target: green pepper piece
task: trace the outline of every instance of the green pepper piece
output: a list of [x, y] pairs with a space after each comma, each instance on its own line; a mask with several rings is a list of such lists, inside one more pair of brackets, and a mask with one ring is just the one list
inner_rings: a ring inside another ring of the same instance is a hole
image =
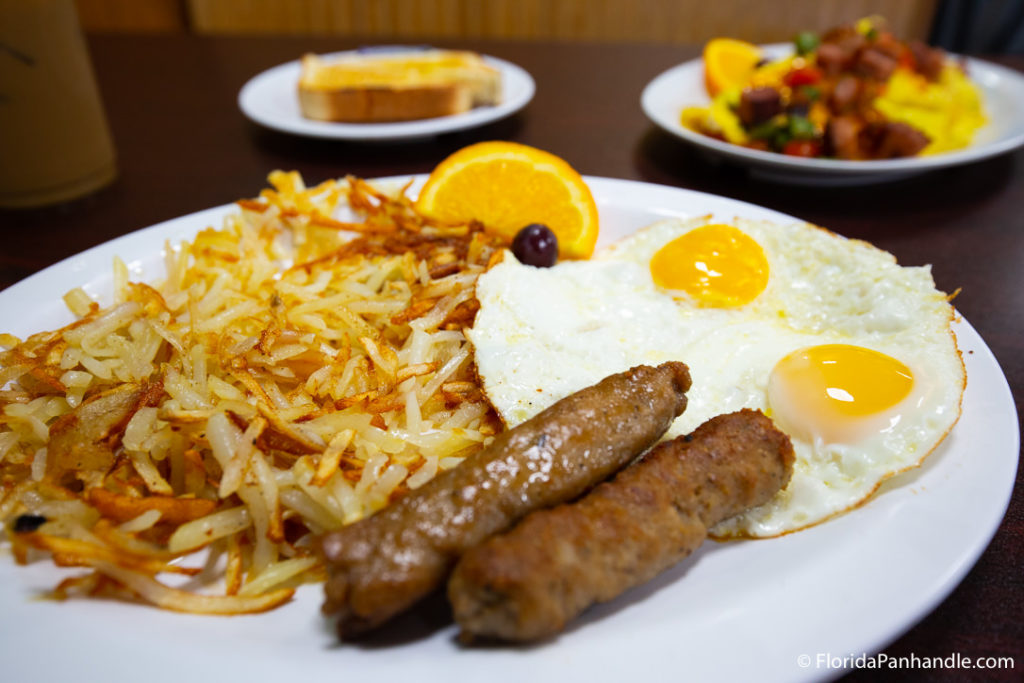
[[781, 151], [789, 141], [793, 139], [793, 137], [787, 129], [779, 129], [771, 141], [771, 146], [776, 151]]
[[804, 116], [792, 115], [789, 120], [788, 133], [795, 139], [810, 139], [816, 136], [816, 128], [811, 121]]
[[816, 33], [809, 31], [805, 31], [797, 34], [794, 40], [795, 47], [798, 55], [806, 55], [814, 51], [820, 45], [820, 39]]
[[805, 96], [808, 100], [813, 101], [820, 99], [821, 95], [821, 90], [818, 86], [812, 85], [804, 85], [799, 88], [800, 93]]
[[769, 140], [775, 136], [780, 130], [780, 125], [774, 118], [756, 125], [748, 131], [748, 135], [754, 139], [765, 140]]

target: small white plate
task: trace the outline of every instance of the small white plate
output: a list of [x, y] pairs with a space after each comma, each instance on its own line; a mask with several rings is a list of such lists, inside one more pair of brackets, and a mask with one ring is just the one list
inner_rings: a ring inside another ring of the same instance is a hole
[[[680, 113], [687, 106], [706, 106], [710, 101], [704, 83], [704, 61], [699, 58], [668, 69], [648, 83], [641, 95], [641, 105], [648, 118], [661, 128], [715, 156], [749, 167], [754, 173], [789, 182], [822, 185], [870, 183], [892, 180], [927, 171], [977, 161], [1012, 150], [1024, 143], [1024, 76], [1008, 68], [977, 59], [964, 58], [968, 73], [981, 90], [989, 123], [977, 133], [973, 144], [961, 150], [928, 156], [887, 160], [850, 161], [831, 159], [810, 159], [751, 149], [712, 138], [685, 127], [680, 123]], [[789, 43], [761, 46], [763, 55], [771, 60], [781, 58], [793, 53]]]
[[[502, 84], [502, 101], [498, 105], [477, 107], [465, 113], [428, 119], [383, 123], [347, 123], [316, 121], [303, 117], [300, 110], [297, 92], [302, 63], [298, 60], [274, 67], [255, 76], [246, 83], [239, 92], [238, 103], [243, 113], [254, 122], [279, 131], [310, 137], [368, 141], [388, 141], [405, 140], [472, 128], [502, 119], [520, 110], [532, 100], [535, 92], [535, 82], [529, 73], [515, 64], [491, 56], [483, 56], [486, 62], [501, 72]], [[326, 59], [352, 53], [339, 52], [323, 55]]]
[[[83, 570], [60, 570], [47, 561], [18, 567], [5, 549], [0, 555], [0, 612], [5, 627], [0, 645], [4, 681], [102, 680], [108, 683], [181, 683], [183, 669], [192, 680], [270, 683], [293, 680], [414, 680], [430, 683], [469, 680], [508, 683], [590, 680], [802, 682], [832, 679], [843, 673], [827, 658], [876, 653], [927, 614], [955, 588], [982, 553], [1003, 518], [1013, 488], [1019, 453], [1019, 432], [1015, 405], [1004, 375], [984, 341], [964, 319], [953, 324], [969, 376], [960, 422], [922, 467], [891, 479], [863, 506], [811, 529], [773, 539], [704, 544], [695, 554], [651, 582], [590, 610], [553, 641], [530, 647], [466, 648], [458, 645], [454, 624], [395, 642], [340, 644], [319, 612], [324, 590], [318, 585], [301, 586], [292, 602], [267, 614], [232, 617], [195, 616], [106, 600], [75, 599], [62, 603], [38, 598], [63, 578]], [[177, 218], [122, 237], [69, 258], [0, 292], [0, 329], [22, 336], [72, 321], [60, 297], [75, 285], [108, 303], [112, 292], [111, 259], [119, 254], [137, 280], [163, 277], [162, 249], [221, 221], [235, 206], [228, 205]], [[787, 221], [793, 218], [752, 204], [697, 192], [637, 182], [586, 177], [599, 207], [602, 245], [662, 218], [706, 215]]]

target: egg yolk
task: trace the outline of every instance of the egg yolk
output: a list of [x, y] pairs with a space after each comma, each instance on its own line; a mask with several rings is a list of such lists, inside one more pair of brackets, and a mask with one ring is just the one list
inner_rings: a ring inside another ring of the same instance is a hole
[[655, 253], [650, 262], [650, 270], [655, 284], [663, 288], [687, 293], [699, 306], [714, 307], [733, 307], [748, 303], [757, 297], [768, 285], [769, 265], [762, 247], [747, 234], [732, 226], [721, 224], [712, 224], [693, 229], [668, 243]]
[[801, 438], [810, 439], [820, 438], [828, 443], [852, 443], [892, 426], [901, 419], [900, 406], [910, 394], [915, 382], [913, 374], [907, 366], [898, 360], [880, 352], [852, 345], [830, 344], [801, 349], [789, 354], [776, 364], [769, 379], [769, 400], [774, 415], [784, 429]]

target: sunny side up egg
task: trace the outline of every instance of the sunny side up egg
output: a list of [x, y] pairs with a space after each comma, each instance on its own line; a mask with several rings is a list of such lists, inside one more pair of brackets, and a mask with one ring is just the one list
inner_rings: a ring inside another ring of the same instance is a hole
[[950, 324], [954, 313], [946, 295], [936, 289], [928, 267], [900, 267], [889, 253], [807, 224], [782, 225], [741, 220], [725, 226], [701, 219], [658, 222], [598, 252], [591, 261], [564, 262], [545, 270], [522, 265], [509, 255], [479, 279], [476, 292], [481, 306], [469, 335], [486, 395], [509, 427], [524, 421], [563, 396], [637, 364], [681, 360], [689, 366], [693, 380], [688, 407], [669, 429], [668, 437], [685, 434], [713, 416], [747, 407], [763, 410], [793, 439], [796, 461], [792, 482], [769, 503], [722, 523], [712, 531], [717, 536], [772, 536], [810, 526], [860, 504], [889, 476], [919, 465], [957, 422], [966, 375]]

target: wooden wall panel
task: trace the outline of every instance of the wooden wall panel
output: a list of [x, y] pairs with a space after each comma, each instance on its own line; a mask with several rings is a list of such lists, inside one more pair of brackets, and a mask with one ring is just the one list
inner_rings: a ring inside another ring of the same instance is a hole
[[81, 25], [85, 31], [116, 32], [180, 32], [187, 30], [186, 11], [186, 0], [75, 0]]
[[724, 35], [760, 42], [787, 41], [798, 28], [821, 29], [871, 14], [885, 15], [900, 36], [927, 38], [937, 0], [393, 0], [76, 0], [85, 30], [192, 30], [202, 33], [350, 34], [404, 39], [478, 37], [535, 40], [623, 41], [673, 43], [700, 43], [713, 36]]

